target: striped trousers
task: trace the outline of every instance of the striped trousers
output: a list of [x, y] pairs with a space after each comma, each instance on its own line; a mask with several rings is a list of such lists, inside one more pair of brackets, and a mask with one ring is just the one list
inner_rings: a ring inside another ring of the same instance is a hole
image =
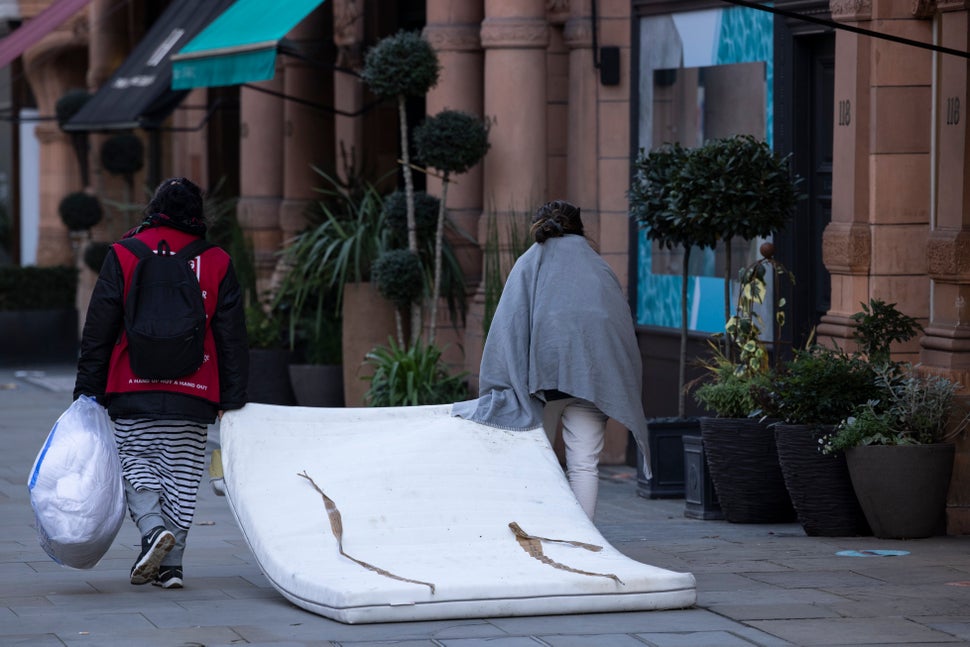
[[163, 563], [167, 565], [180, 565], [187, 535], [195, 513], [198, 491], [205, 468], [205, 454], [208, 426], [204, 423], [180, 420], [115, 419], [115, 437], [123, 472], [129, 514], [142, 535], [161, 524], [176, 536], [176, 545]]

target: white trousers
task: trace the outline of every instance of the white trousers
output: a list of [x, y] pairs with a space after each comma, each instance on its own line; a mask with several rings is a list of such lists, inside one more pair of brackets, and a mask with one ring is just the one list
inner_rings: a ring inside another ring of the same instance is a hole
[[603, 449], [607, 416], [597, 408], [591, 402], [577, 398], [565, 398], [551, 401], [545, 405], [543, 415], [544, 428], [551, 441], [555, 438], [558, 422], [562, 420], [566, 460], [567, 479], [574, 494], [589, 518], [593, 519], [598, 493], [598, 464], [600, 455]]

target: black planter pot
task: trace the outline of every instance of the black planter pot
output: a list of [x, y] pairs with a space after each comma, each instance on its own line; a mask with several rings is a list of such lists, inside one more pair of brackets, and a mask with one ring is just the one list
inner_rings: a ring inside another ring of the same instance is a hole
[[637, 494], [643, 497], [653, 499], [660, 498], [683, 498], [685, 493], [684, 454], [683, 435], [688, 434], [699, 435], [699, 421], [695, 418], [664, 418], [648, 420], [647, 437], [652, 478], [647, 479], [638, 456], [637, 476], [638, 480]]
[[796, 516], [779, 463], [774, 432], [768, 421], [746, 418], [718, 418], [704, 417], [699, 420], [706, 458], [722, 510], [726, 519], [734, 523], [785, 523], [794, 521]]
[[31, 365], [60, 362], [76, 363], [78, 359], [78, 312], [73, 307], [63, 309], [10, 311], [0, 311], [0, 364], [9, 366], [19, 364]]
[[683, 436], [685, 486], [685, 517], [705, 520], [724, 519], [724, 513], [721, 508], [716, 490], [710, 474], [703, 440], [700, 435], [687, 434]]
[[288, 369], [290, 382], [297, 405], [312, 407], [343, 407], [344, 402], [343, 366], [339, 364], [289, 364]]
[[250, 365], [249, 370], [248, 390], [249, 402], [283, 405], [292, 405], [296, 403], [290, 381], [289, 366], [295, 356], [293, 352], [283, 349], [250, 349], [249, 354]]
[[954, 444], [938, 444], [889, 446], [877, 445], [861, 446], [846, 450], [845, 455], [851, 480], [860, 504], [874, 535], [879, 538], [896, 539], [922, 538], [946, 533], [946, 499], [950, 483], [955, 453]]
[[786, 486], [799, 521], [808, 536], [830, 536], [834, 537], [868, 535], [872, 534], [853, 489], [844, 454], [828, 455], [821, 453], [819, 441], [825, 434], [832, 431], [832, 426], [810, 425], [796, 425], [777, 423], [774, 427], [779, 462]]

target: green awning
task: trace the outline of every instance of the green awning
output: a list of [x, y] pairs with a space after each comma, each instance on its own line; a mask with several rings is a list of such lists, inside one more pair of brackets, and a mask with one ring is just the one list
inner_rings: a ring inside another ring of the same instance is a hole
[[281, 39], [325, 0], [238, 0], [173, 56], [172, 89], [179, 90], [203, 87], [232, 85], [271, 79], [274, 74], [276, 56]]

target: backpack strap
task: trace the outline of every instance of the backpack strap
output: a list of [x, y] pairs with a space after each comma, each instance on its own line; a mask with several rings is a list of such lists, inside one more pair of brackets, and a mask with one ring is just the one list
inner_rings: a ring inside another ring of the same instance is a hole
[[202, 238], [199, 238], [185, 245], [180, 251], [176, 253], [176, 256], [187, 261], [192, 259], [200, 255], [207, 250], [215, 246], [214, 244], [209, 242]]
[[142, 241], [136, 238], [129, 238], [118, 241], [119, 244], [127, 249], [139, 259], [143, 259], [153, 254], [153, 252], [149, 246]]
[[[184, 247], [175, 255], [187, 261], [198, 256], [208, 249], [215, 245], [201, 238], [191, 242]], [[146, 258], [154, 253], [152, 249], [142, 241], [136, 238], [129, 238], [118, 241], [118, 244], [123, 246], [131, 252], [139, 259]], [[160, 241], [159, 246], [160, 251], [169, 250], [166, 254], [171, 254], [170, 249], [166, 241]]]

